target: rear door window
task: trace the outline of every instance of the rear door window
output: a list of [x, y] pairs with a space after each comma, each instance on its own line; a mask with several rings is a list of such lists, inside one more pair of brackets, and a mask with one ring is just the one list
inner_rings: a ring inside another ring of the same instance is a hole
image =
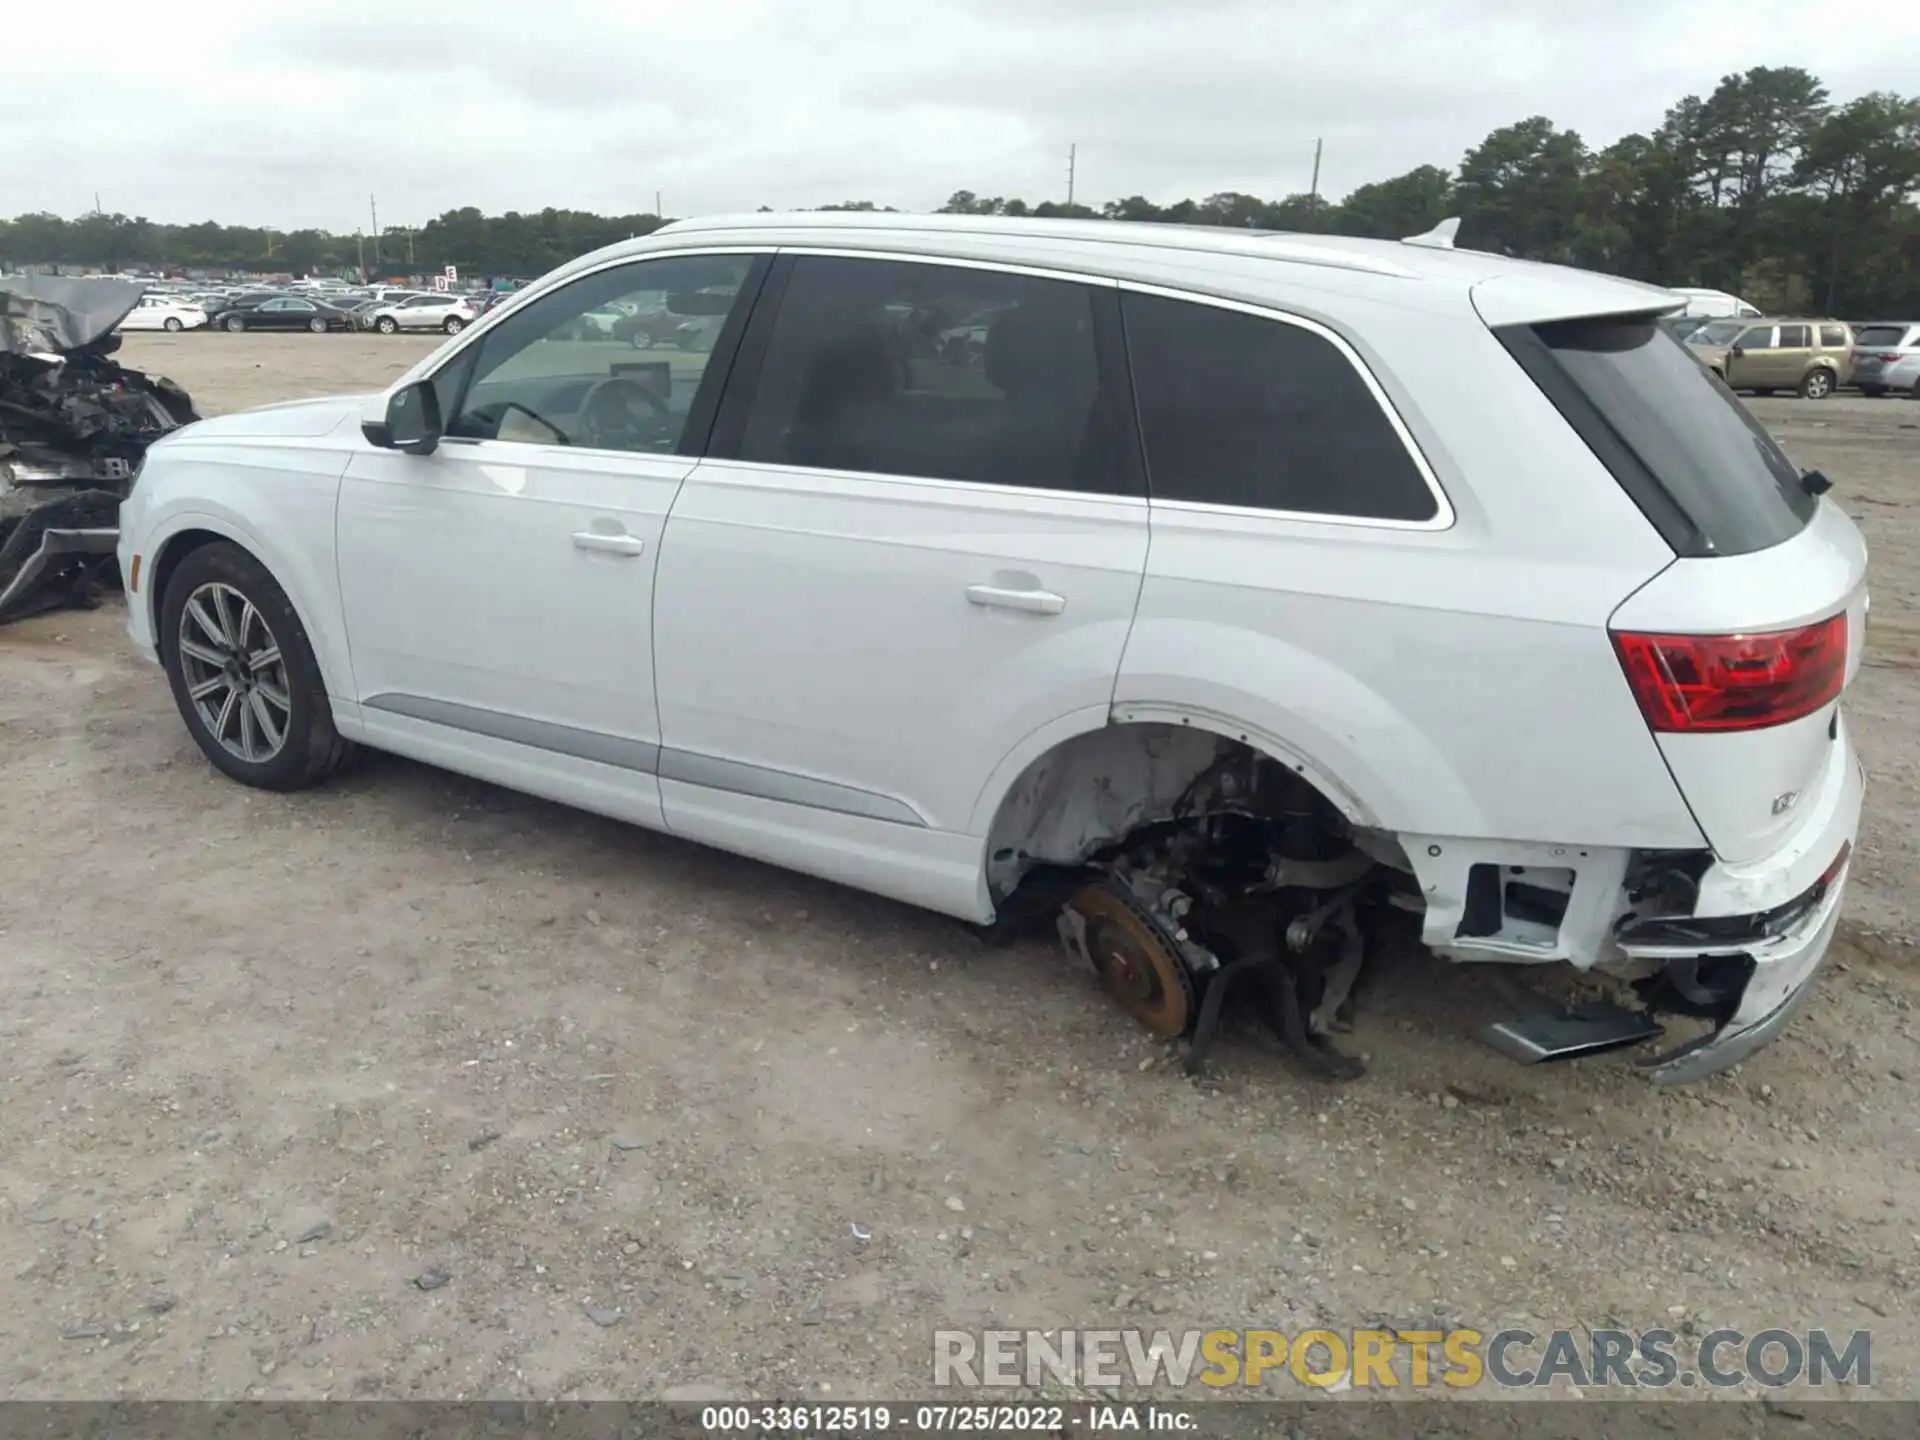
[[1122, 305], [1151, 493], [1155, 500], [1190, 501], [1345, 519], [1423, 522], [1440, 515], [1439, 498], [1373, 390], [1343, 350], [1323, 334], [1302, 325], [1214, 305], [1124, 292]]
[[1810, 348], [1811, 342], [1810, 327], [1803, 325], [1780, 326], [1780, 349], [1801, 349]]
[[[1679, 555], [1695, 557], [1752, 553], [1791, 540], [1809, 523], [1819, 506], [1791, 460], [1737, 399], [1649, 317], [1604, 317], [1504, 328], [1495, 333]], [[1771, 336], [1771, 326], [1752, 332]]]
[[1112, 288], [988, 269], [893, 259], [796, 256], [767, 335], [758, 374], [729, 394], [714, 448], [750, 462], [1032, 489], [1140, 495], [1137, 453], [1126, 443], [1123, 364], [1103, 362], [1102, 327], [1118, 339]]

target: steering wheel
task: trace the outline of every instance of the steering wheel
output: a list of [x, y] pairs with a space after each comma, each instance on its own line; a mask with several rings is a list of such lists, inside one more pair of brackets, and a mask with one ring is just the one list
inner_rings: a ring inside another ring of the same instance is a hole
[[664, 400], [645, 384], [628, 376], [614, 375], [594, 382], [583, 395], [577, 417], [580, 444], [595, 448], [622, 449], [651, 449], [672, 438], [670, 413]]

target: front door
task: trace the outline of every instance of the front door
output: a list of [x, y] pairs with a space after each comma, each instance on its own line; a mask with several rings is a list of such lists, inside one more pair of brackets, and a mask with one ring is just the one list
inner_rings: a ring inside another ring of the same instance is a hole
[[477, 749], [500, 762], [541, 772], [548, 792], [647, 823], [659, 823], [654, 767], [659, 736], [651, 645], [653, 583], [664, 520], [708, 426], [707, 353], [637, 359], [628, 345], [569, 339], [582, 312], [636, 292], [694, 293], [705, 310], [742, 311], [765, 262], [736, 253], [653, 257], [594, 272], [550, 293], [455, 351], [434, 379], [447, 436], [427, 457], [368, 447], [355, 453], [343, 479], [337, 524], [340, 580], [361, 720], [396, 748], [457, 765], [458, 755], [420, 745]]
[[1729, 386], [1737, 388], [1768, 388], [1780, 383], [1774, 378], [1776, 367], [1777, 327], [1764, 324], [1750, 327], [1737, 339], [1728, 354], [1726, 379]]
[[[655, 637], [663, 732], [662, 791], [669, 828], [698, 839], [754, 850], [753, 837], [779, 833], [821, 837], [777, 859], [831, 874], [830, 847], [868, 847], [886, 863], [905, 850], [964, 832], [995, 768], [1033, 734], [1069, 716], [1104, 724], [1144, 570], [1149, 526], [1137, 446], [1127, 443], [1124, 366], [1114, 287], [948, 263], [803, 254], [778, 260], [744, 343], [738, 383], [730, 385], [708, 457], [686, 481], [668, 524], [658, 580]], [[939, 884], [865, 872], [860, 883], [940, 908], [965, 909], [966, 867], [957, 862]]]

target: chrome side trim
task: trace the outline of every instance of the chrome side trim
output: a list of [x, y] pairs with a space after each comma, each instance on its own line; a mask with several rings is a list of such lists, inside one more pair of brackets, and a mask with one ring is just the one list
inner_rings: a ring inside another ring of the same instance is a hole
[[390, 693], [370, 697], [362, 702], [364, 707], [619, 768], [649, 774], [658, 770], [660, 746], [502, 712], [412, 695]]
[[749, 764], [706, 756], [683, 750], [666, 749], [661, 752], [659, 778], [729, 792], [921, 828], [927, 824], [919, 814], [900, 801], [849, 786]]
[[407, 694], [386, 693], [363, 700], [363, 709], [398, 715], [554, 753], [710, 789], [925, 829], [926, 819], [900, 800], [829, 781], [482, 708]]

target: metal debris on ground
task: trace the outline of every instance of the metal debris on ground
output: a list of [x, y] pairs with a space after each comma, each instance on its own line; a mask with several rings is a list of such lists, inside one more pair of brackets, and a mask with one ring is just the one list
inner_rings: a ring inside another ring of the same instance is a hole
[[114, 577], [119, 504], [129, 491], [141, 460], [152, 442], [199, 418], [187, 393], [172, 382], [123, 367], [109, 358], [120, 346], [114, 329], [139, 302], [144, 285], [116, 279], [81, 280], [30, 275], [0, 277], [0, 623], [67, 606], [90, 606], [96, 586]]

